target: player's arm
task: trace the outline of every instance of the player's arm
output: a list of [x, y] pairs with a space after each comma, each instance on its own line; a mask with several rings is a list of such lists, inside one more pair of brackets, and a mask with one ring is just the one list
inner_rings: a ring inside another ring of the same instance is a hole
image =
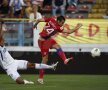
[[41, 22], [45, 22], [45, 19], [43, 18], [39, 19], [37, 19], [35, 24], [34, 24], [33, 28], [37, 28], [38, 23]]
[[74, 32], [80, 28], [81, 26], [82, 28], [82, 24], [80, 23], [78, 23], [76, 27], [73, 29], [68, 30], [70, 31], [65, 30], [64, 29], [62, 33], [66, 33], [70, 34]]
[[34, 28], [36, 28], [39, 22], [48, 22], [52, 19], [55, 19], [53, 18], [43, 18], [35, 20], [37, 22], [34, 24]]

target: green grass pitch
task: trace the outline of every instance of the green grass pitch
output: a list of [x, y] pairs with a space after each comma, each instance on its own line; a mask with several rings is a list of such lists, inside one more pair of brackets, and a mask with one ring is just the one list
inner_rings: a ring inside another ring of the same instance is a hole
[[33, 85], [19, 85], [17, 84], [6, 75], [4, 74], [0, 74], [0, 90], [108, 90], [108, 75], [72, 75], [74, 74], [66, 75], [61, 75], [63, 74], [57, 75], [46, 75], [44, 76], [45, 84], [43, 85], [39, 85], [36, 81], [38, 77], [38, 75], [30, 74], [26, 74], [28, 75], [23, 74], [22, 77], [28, 80], [31, 80], [35, 82], [35, 84]]

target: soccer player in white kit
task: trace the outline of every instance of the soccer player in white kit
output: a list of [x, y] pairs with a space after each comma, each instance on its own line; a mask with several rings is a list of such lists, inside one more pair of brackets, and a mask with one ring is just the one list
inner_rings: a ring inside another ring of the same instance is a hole
[[35, 63], [31, 63], [25, 60], [16, 60], [13, 58], [12, 57], [9, 53], [5, 46], [4, 45], [3, 33], [2, 28], [2, 20], [0, 20], [0, 66], [6, 71], [7, 75], [8, 75], [15, 81], [19, 84], [34, 84], [34, 82], [22, 79], [20, 75], [17, 70], [22, 70], [23, 68], [23, 70], [28, 68], [39, 69], [55, 69], [57, 65], [58, 62], [52, 65], [41, 64]]

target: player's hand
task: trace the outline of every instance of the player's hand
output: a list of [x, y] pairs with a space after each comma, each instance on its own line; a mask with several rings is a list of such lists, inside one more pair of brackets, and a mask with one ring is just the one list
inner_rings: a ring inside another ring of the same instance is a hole
[[79, 29], [79, 28], [83, 26], [81, 23], [78, 23], [75, 28], [68, 32], [70, 34], [74, 32]]
[[36, 28], [37, 30], [37, 23], [35, 23], [33, 27], [34, 30]]

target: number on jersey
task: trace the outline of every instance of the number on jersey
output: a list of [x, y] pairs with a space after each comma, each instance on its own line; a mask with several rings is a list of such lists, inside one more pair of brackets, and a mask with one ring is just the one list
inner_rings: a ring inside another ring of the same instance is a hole
[[45, 26], [45, 30], [46, 30], [48, 34], [50, 34], [55, 30], [50, 26], [49, 22], [47, 26]]
[[53, 29], [46, 29], [47, 33], [50, 34], [55, 30]]

